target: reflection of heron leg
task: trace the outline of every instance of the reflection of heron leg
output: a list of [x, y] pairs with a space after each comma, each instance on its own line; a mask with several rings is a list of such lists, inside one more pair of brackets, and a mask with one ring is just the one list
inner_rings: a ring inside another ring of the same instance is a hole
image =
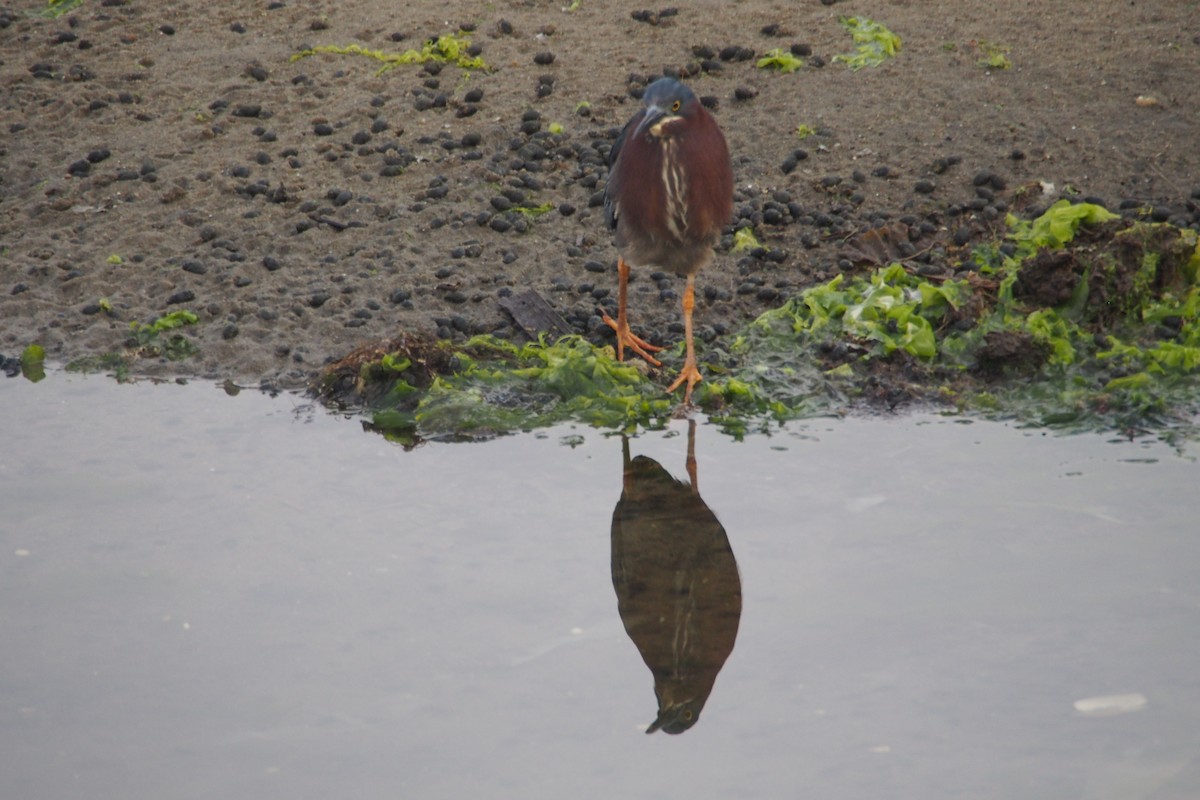
[[629, 437], [622, 434], [623, 474], [623, 490], [630, 490], [633, 477], [631, 473], [631, 465]]
[[688, 444], [686, 466], [693, 492], [699, 495], [695, 449], [696, 423], [694, 419], [688, 419]]

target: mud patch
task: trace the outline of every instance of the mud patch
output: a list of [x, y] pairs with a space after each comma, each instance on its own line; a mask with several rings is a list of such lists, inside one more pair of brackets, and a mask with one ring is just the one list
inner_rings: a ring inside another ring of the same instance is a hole
[[1079, 263], [1074, 250], [1048, 250], [1039, 253], [1020, 267], [1013, 288], [1013, 297], [1033, 307], [1052, 308], [1065, 305], [1076, 291], [1086, 267]]

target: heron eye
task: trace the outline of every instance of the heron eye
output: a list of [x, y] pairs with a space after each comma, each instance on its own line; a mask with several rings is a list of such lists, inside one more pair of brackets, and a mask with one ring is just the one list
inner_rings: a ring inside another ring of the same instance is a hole
[[674, 113], [680, 109], [681, 105], [680, 101], [677, 100], [672, 103], [671, 109]]

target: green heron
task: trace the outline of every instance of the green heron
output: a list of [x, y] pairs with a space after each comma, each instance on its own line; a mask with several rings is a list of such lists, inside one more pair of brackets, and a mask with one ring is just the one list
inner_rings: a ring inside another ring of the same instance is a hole
[[688, 87], [671, 78], [661, 78], [646, 88], [641, 109], [627, 122], [609, 154], [609, 175], [605, 193], [606, 217], [618, 247], [618, 316], [615, 321], [605, 313], [602, 318], [616, 333], [618, 360], [623, 360], [626, 346], [656, 366], [661, 363], [650, 354], [661, 349], [631, 333], [626, 307], [629, 266], [656, 266], [687, 278], [682, 300], [687, 358], [669, 392], [686, 383], [684, 403], [690, 403], [693, 386], [702, 379], [695, 360], [692, 326], [695, 273], [712, 259], [714, 246], [732, 215], [733, 178], [728, 146], [715, 120]]
[[718, 675], [735, 645], [742, 608], [742, 591], [736, 560], [724, 528], [700, 496], [696, 479], [695, 420], [689, 420], [687, 468], [690, 482], [678, 481], [655, 461], [642, 455], [631, 459], [628, 438], [623, 438], [623, 490], [611, 522], [611, 573], [620, 616], [627, 632], [652, 674], [659, 712], [646, 732], [682, 733], [695, 725]]

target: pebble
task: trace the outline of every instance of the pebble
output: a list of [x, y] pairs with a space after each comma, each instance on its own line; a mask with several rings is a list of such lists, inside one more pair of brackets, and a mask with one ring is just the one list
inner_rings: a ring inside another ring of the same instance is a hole
[[195, 299], [196, 296], [193, 290], [187, 289], [183, 289], [172, 294], [166, 301], [168, 305], [190, 302]]
[[785, 174], [791, 174], [796, 168], [799, 162], [808, 158], [808, 153], [802, 149], [797, 149], [787, 156], [781, 164], [781, 171]]
[[752, 59], [756, 53], [750, 48], [734, 45], [723, 48], [719, 51], [718, 56], [722, 61], [746, 61]]

